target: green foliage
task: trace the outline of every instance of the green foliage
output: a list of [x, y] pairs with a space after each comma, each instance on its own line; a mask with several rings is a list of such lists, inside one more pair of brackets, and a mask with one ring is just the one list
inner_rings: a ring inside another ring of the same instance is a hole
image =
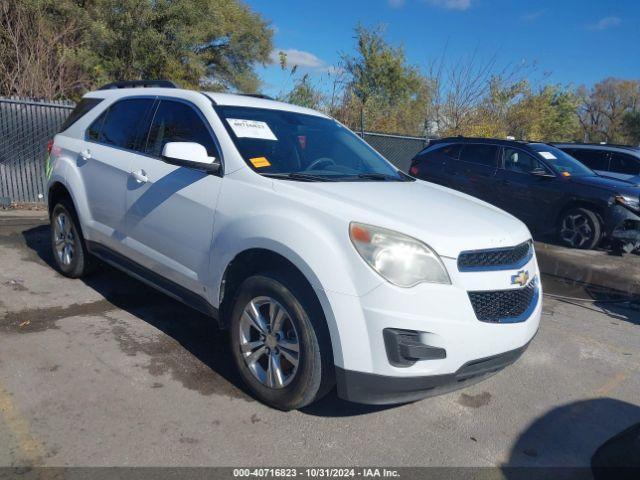
[[[342, 111], [345, 115], [344, 121], [353, 128], [358, 124], [372, 130], [381, 130], [405, 133], [419, 133], [424, 125], [424, 109], [426, 105], [427, 83], [416, 67], [407, 64], [403, 48], [390, 46], [383, 37], [383, 31], [380, 27], [372, 29], [359, 25], [356, 29], [357, 55], [343, 55], [344, 70], [348, 78]], [[353, 118], [355, 111], [359, 113], [360, 119]]]
[[[38, 30], [44, 32], [42, 43], [59, 41], [58, 47], [50, 55], [66, 59], [81, 67], [76, 76], [82, 78], [82, 82], [67, 82], [70, 86], [61, 92], [61, 96], [74, 96], [105, 82], [124, 79], [165, 78], [174, 80], [188, 88], [204, 87], [215, 90], [235, 89], [247, 92], [256, 92], [261, 84], [253, 68], [256, 63], [267, 63], [272, 46], [273, 31], [264, 19], [238, 0], [6, 0], [9, 11], [26, 10], [32, 29], [41, 21], [46, 25]], [[61, 27], [70, 24], [79, 26], [70, 35], [60, 38], [55, 35]], [[7, 29], [4, 20], [0, 25], [0, 38]], [[38, 63], [33, 59], [32, 69], [39, 69]]]
[[536, 92], [527, 91], [521, 100], [511, 108], [507, 116], [507, 129], [509, 134], [518, 138], [536, 141], [565, 141], [577, 139], [579, 126], [577, 112], [578, 102], [577, 98], [573, 92], [558, 85], [546, 85]]
[[95, 56], [95, 74], [103, 80], [153, 78], [170, 78], [188, 88], [196, 88], [203, 85], [216, 90], [236, 89], [254, 93], [260, 85], [253, 69], [254, 62], [267, 62], [272, 43], [272, 31], [261, 17], [236, 0], [94, 0], [88, 8], [93, 34], [90, 42], [90, 50]]
[[309, 75], [305, 74], [296, 83], [293, 88], [283, 99], [285, 102], [313, 109], [318, 109], [322, 107], [323, 95], [319, 90], [310, 83]]
[[633, 110], [625, 113], [622, 120], [622, 129], [625, 139], [629, 144], [633, 145], [640, 146], [640, 110]]
[[[583, 86], [577, 91], [581, 101], [579, 113], [581, 126], [586, 140], [598, 142], [603, 141], [611, 143], [622, 143], [633, 140], [633, 135], [628, 139], [627, 128], [624, 123], [626, 117], [640, 108], [640, 80], [626, 80], [614, 78], [608, 78], [595, 84], [590, 90]], [[631, 125], [633, 131], [633, 117], [630, 117]]]

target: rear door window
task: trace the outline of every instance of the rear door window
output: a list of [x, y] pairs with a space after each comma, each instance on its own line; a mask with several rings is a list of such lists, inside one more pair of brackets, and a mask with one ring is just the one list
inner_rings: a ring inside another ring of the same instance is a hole
[[612, 152], [610, 159], [610, 166], [609, 171], [616, 173], [633, 175], [637, 175], [640, 173], [639, 160], [634, 157], [630, 155], [625, 154], [616, 152]]
[[193, 107], [183, 102], [167, 100], [161, 100], [150, 127], [145, 153], [160, 157], [165, 144], [171, 142], [194, 142], [204, 146], [210, 157], [220, 158], [217, 148], [211, 133], [204, 120]]
[[605, 151], [581, 149], [567, 149], [566, 152], [588, 167], [594, 170], [608, 171], [609, 169], [607, 155]]
[[118, 101], [111, 106], [99, 117], [95, 120], [87, 130], [87, 138], [107, 145], [132, 150], [137, 150], [147, 131], [147, 124], [154, 102], [154, 98], [137, 98]]
[[497, 167], [497, 157], [498, 147], [493, 145], [475, 144], [470, 144], [468, 145], [463, 145], [461, 150], [459, 159], [466, 162], [473, 163], [490, 167]]

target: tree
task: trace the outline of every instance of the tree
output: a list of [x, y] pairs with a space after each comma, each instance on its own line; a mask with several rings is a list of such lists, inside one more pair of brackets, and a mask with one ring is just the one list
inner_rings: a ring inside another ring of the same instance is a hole
[[[253, 67], [258, 63], [268, 63], [272, 44], [273, 31], [262, 17], [237, 0], [3, 0], [0, 11], [0, 86], [4, 95], [12, 95], [77, 97], [85, 91], [108, 81], [150, 78], [169, 78], [188, 88], [202, 87], [215, 90], [237, 90], [254, 93], [261, 85]], [[57, 82], [56, 90], [46, 85]], [[22, 84], [34, 85], [25, 88]]]
[[508, 134], [520, 139], [535, 141], [567, 141], [579, 138], [579, 125], [577, 113], [578, 100], [575, 93], [558, 85], [545, 85], [536, 92], [527, 89], [520, 101], [513, 105], [507, 115], [507, 126]]
[[92, 22], [92, 52], [95, 52], [97, 72], [104, 80], [154, 78], [171, 78], [189, 89], [204, 86], [216, 90], [236, 89], [241, 91], [254, 92], [259, 88], [259, 81], [253, 68], [256, 62], [268, 63], [272, 44], [272, 31], [267, 22], [238, 0], [94, 0], [88, 8]]
[[634, 80], [625, 80], [614, 78], [607, 78], [588, 89], [584, 86], [579, 88], [578, 93], [580, 100], [579, 117], [585, 141], [604, 141], [613, 143], [625, 141], [622, 122], [627, 112], [637, 110], [640, 105], [640, 81]]
[[78, 55], [85, 45], [84, 34], [79, 16], [68, 16], [65, 6], [57, 3], [40, 0], [3, 0], [0, 4], [0, 95], [50, 99], [72, 96], [75, 92], [83, 89], [89, 82], [89, 77]]
[[626, 143], [637, 146], [640, 146], [640, 110], [633, 110], [625, 113], [622, 120], [622, 129]]
[[[342, 60], [348, 80], [343, 102], [351, 106], [358, 104], [360, 130], [364, 130], [365, 116], [368, 122], [372, 120], [374, 125], [382, 118], [388, 115], [390, 111], [397, 111], [400, 105], [405, 104], [416, 98], [424, 93], [426, 85], [416, 67], [407, 64], [403, 48], [390, 46], [383, 38], [383, 30], [379, 27], [372, 29], [359, 25], [356, 29], [357, 52], [356, 56], [348, 55], [342, 55]], [[369, 102], [376, 104], [376, 108], [367, 110]], [[354, 125], [351, 116], [347, 119], [349, 124]], [[424, 125], [424, 118], [420, 121]], [[347, 111], [353, 111], [350, 107]]]
[[427, 114], [428, 134], [441, 136], [456, 135], [481, 136], [503, 136], [507, 134], [506, 114], [510, 107], [519, 100], [528, 87], [526, 78], [534, 69], [534, 65], [521, 64], [499, 67], [496, 54], [484, 61], [479, 57], [476, 51], [468, 58], [462, 58], [454, 62], [445, 63], [445, 53], [441, 58], [430, 65], [428, 76], [431, 86], [431, 94]]
[[322, 93], [310, 83], [309, 75], [305, 74], [297, 81], [293, 88], [283, 99], [286, 102], [313, 109], [319, 109], [322, 107], [323, 97]]

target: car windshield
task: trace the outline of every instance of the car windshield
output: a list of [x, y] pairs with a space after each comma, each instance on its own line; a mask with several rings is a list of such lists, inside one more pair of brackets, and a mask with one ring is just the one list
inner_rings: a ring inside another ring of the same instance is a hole
[[594, 176], [597, 174], [573, 157], [558, 148], [545, 144], [530, 144], [530, 147], [541, 157], [558, 173], [564, 176]]
[[262, 175], [306, 181], [401, 181], [411, 179], [397, 170], [374, 150], [353, 133], [333, 119], [287, 111], [235, 106], [215, 106], [217, 111], [241, 155], [250, 167]]

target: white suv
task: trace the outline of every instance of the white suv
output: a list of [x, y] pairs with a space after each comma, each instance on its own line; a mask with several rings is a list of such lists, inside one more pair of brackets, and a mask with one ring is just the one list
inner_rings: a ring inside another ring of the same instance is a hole
[[300, 408], [322, 397], [335, 383], [340, 398], [374, 404], [410, 401], [475, 383], [518, 359], [538, 329], [541, 307], [539, 272], [529, 231], [518, 219], [488, 204], [452, 190], [418, 180], [403, 174], [349, 130], [323, 113], [254, 96], [190, 91], [151, 82], [118, 82], [86, 95], [53, 141], [50, 156], [49, 204], [54, 255], [60, 271], [71, 278], [86, 274], [95, 256], [214, 318], [230, 332], [231, 351], [242, 379], [259, 399], [282, 410]]

